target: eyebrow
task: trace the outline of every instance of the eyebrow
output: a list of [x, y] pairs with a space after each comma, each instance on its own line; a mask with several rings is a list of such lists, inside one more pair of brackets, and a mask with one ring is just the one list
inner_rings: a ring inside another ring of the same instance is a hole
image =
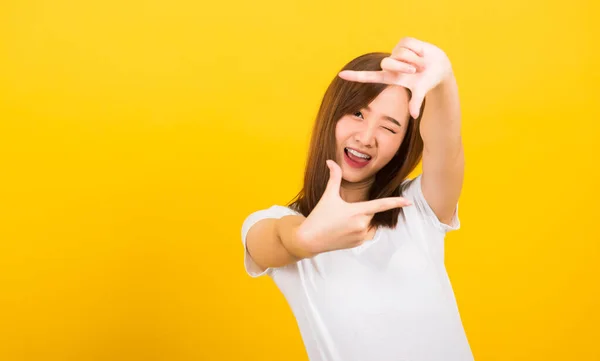
[[[392, 122], [398, 126], [399, 127], [401, 127], [401, 124], [395, 119], [387, 115], [384, 115], [383, 118]], [[369, 111], [371, 111], [370, 107], [369, 106], [365, 106], [365, 109]]]

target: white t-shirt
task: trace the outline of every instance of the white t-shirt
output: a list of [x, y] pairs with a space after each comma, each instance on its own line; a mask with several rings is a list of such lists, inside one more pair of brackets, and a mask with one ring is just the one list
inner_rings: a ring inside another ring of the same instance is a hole
[[[245, 249], [245, 269], [252, 278], [268, 274], [284, 295], [297, 321], [310, 361], [472, 361], [473, 357], [461, 320], [451, 284], [444, 265], [444, 240], [446, 232], [459, 229], [458, 206], [449, 225], [440, 222], [424, 198], [421, 189], [421, 176], [402, 183], [402, 195], [415, 204], [404, 208], [404, 217], [400, 215], [396, 229], [379, 227], [372, 239], [355, 248], [331, 251], [278, 268], [270, 268], [262, 272]], [[247, 231], [257, 222], [266, 218], [277, 218], [298, 213], [287, 207], [275, 205], [267, 209], [257, 211], [248, 216], [242, 225], [242, 241], [245, 247]]]

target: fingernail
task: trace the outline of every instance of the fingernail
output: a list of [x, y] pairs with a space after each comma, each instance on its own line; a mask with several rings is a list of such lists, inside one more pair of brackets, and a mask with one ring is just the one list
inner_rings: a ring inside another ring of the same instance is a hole
[[409, 67], [408, 70], [410, 73], [414, 73], [416, 72], [416, 68], [414, 67]]

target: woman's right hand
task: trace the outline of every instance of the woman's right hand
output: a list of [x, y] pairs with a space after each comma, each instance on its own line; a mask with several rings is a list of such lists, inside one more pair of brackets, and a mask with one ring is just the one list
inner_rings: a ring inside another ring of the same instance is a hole
[[344, 201], [340, 195], [340, 188], [342, 177], [342, 171], [338, 164], [331, 160], [326, 160], [330, 171], [330, 177], [325, 191], [315, 208], [298, 228], [296, 236], [310, 253], [315, 254], [341, 249], [356, 247], [365, 241], [369, 231], [371, 219], [376, 213], [399, 207], [410, 206], [411, 202], [401, 197], [391, 197], [362, 202], [349, 203]]

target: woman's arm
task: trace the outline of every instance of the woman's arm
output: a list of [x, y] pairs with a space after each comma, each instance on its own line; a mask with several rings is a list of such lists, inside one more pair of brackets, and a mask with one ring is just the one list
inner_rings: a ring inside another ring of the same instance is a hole
[[464, 169], [464, 157], [461, 139], [461, 131], [460, 110], [457, 86], [450, 61], [444, 51], [432, 44], [406, 36], [397, 44], [389, 57], [385, 58], [381, 63], [382, 71], [342, 71], [339, 76], [346, 80], [373, 83], [379, 83], [404, 86], [412, 92], [409, 104], [409, 112], [413, 118], [417, 118], [424, 98], [428, 97], [421, 122], [420, 130], [424, 143], [422, 187], [424, 197], [440, 221], [446, 223], [451, 220], [462, 188]]
[[457, 83], [453, 74], [449, 73], [446, 78], [428, 93], [426, 99], [426, 104], [421, 122], [420, 132], [424, 142], [422, 186], [423, 195], [441, 222], [449, 223], [454, 213], [461, 191], [463, 183], [465, 162], [461, 134], [461, 115]]
[[302, 216], [290, 215], [278, 219], [274, 218], [264, 219], [253, 225], [248, 232], [246, 238], [246, 245], [248, 252], [256, 264], [263, 270], [273, 267], [281, 267], [307, 257], [313, 256], [308, 250], [306, 246], [297, 236], [297, 231], [299, 227], [306, 218]]
[[340, 197], [340, 189], [342, 178], [342, 171], [335, 161], [327, 160], [327, 165], [330, 170], [330, 177], [326, 188], [321, 198], [316, 206], [306, 218], [300, 215], [291, 215], [278, 218], [265, 218], [255, 223], [248, 231], [246, 237], [246, 247], [254, 262], [263, 270], [273, 267], [281, 267], [304, 258], [311, 258], [320, 253], [341, 249], [356, 247], [364, 242], [369, 231], [372, 218], [374, 214], [392, 209], [411, 205], [411, 202], [401, 197], [391, 197], [361, 202], [347, 203]]

